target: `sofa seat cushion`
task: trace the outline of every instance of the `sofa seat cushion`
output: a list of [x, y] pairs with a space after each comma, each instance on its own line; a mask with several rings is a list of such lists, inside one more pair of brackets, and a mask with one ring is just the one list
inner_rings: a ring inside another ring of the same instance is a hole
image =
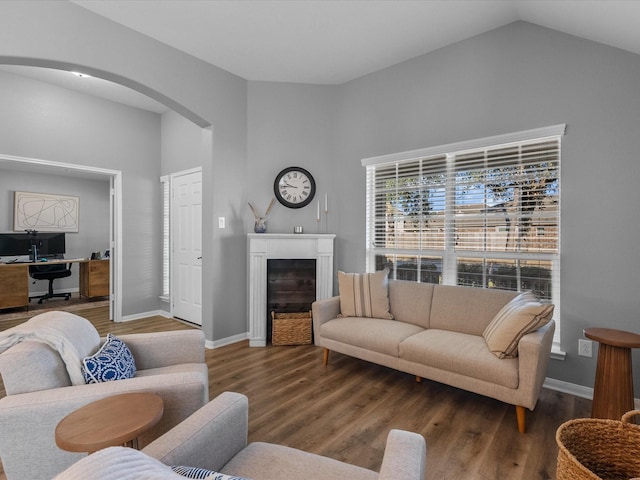
[[332, 319], [321, 326], [321, 336], [327, 339], [363, 348], [375, 352], [398, 357], [400, 344], [403, 340], [424, 330], [418, 326], [393, 320], [389, 320], [373, 318], [350, 317]]
[[483, 337], [478, 335], [472, 335], [444, 330], [430, 329], [407, 338], [400, 344], [400, 357], [404, 360], [497, 384], [509, 388], [517, 388], [519, 383], [518, 359], [499, 359], [489, 350]]
[[254, 480], [275, 480], [290, 479], [323, 480], [330, 478], [340, 478], [352, 480], [374, 480], [378, 478], [377, 473], [363, 468], [345, 463], [329, 458], [315, 455], [285, 446], [258, 442], [250, 444], [237, 455], [220, 470], [224, 473], [237, 475]]
[[169, 374], [182, 374], [192, 372], [200, 372], [208, 379], [208, 369], [206, 364], [200, 364], [195, 363], [191, 364], [185, 364], [171, 365], [163, 367], [152, 368], [143, 370], [138, 370], [135, 376], [136, 378], [162, 375]]

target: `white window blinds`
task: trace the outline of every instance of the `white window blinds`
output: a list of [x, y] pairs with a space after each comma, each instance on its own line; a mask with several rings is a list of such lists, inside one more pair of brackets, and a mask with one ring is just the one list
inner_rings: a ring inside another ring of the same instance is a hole
[[560, 147], [565, 125], [556, 126], [363, 160], [367, 170], [367, 271], [389, 267], [393, 278], [425, 282], [535, 291], [540, 297], [559, 302], [560, 178]]

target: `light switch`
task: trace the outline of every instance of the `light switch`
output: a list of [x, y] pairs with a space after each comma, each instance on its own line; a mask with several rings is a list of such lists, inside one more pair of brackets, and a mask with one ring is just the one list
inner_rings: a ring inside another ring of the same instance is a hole
[[225, 227], [225, 217], [219, 217], [218, 220], [219, 227], [220, 229], [224, 229]]

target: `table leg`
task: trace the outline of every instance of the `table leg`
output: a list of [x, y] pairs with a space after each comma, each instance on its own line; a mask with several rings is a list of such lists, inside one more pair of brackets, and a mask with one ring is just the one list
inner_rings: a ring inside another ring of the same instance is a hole
[[623, 414], [634, 409], [634, 400], [631, 352], [630, 348], [617, 347], [600, 343], [599, 348], [592, 407], [592, 417], [620, 420]]

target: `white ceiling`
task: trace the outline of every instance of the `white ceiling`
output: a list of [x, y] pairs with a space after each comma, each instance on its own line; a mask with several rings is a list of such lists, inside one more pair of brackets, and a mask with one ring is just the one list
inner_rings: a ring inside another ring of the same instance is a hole
[[526, 21], [628, 50], [640, 54], [640, 1], [626, 0], [411, 0], [199, 0], [71, 0], [76, 4], [249, 80], [325, 84], [339, 84], [518, 20]]
[[[323, 84], [339, 84], [518, 20], [523, 20], [640, 54], [640, 29], [636, 26], [640, 15], [640, 0], [313, 0], [69, 0], [80, 6], [249, 80]], [[97, 79], [80, 79], [65, 73], [29, 67], [1, 67], [6, 70], [148, 110], [162, 113], [166, 108], [128, 89]]]

